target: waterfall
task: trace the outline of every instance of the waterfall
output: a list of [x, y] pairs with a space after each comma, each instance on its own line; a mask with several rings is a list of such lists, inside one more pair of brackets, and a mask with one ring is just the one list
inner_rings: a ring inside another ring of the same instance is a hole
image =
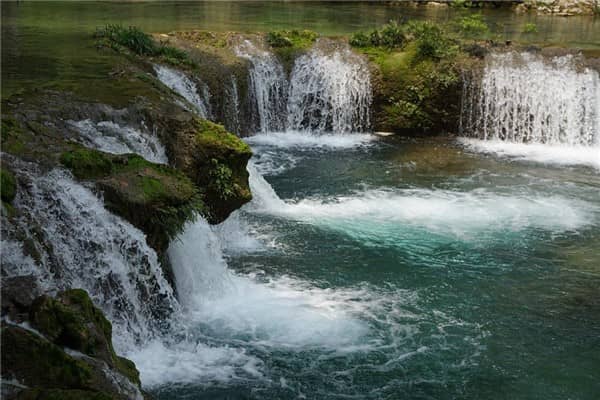
[[[137, 342], [148, 339], [166, 327], [168, 317], [179, 308], [170, 286], [164, 277], [156, 253], [147, 245], [144, 234], [127, 222], [107, 211], [102, 202], [91, 190], [74, 181], [66, 171], [56, 170], [43, 174], [22, 162], [20, 166], [22, 182], [26, 182], [15, 201], [15, 207], [21, 211], [17, 222], [4, 227], [2, 248], [9, 254], [3, 254], [3, 273], [15, 275], [35, 275], [41, 287], [51, 292], [72, 288], [83, 288], [89, 293], [95, 304], [101, 307], [113, 324], [115, 344], [122, 350]], [[23, 256], [23, 247], [17, 245], [10, 237], [27, 237], [24, 242], [36, 247], [38, 261]], [[19, 265], [10, 265], [20, 259]]]
[[225, 115], [224, 125], [227, 130], [233, 133], [240, 134], [241, 130], [240, 115], [240, 104], [237, 80], [233, 74], [230, 78], [230, 84], [225, 89], [224, 107]]
[[463, 135], [486, 140], [497, 140], [516, 143], [538, 144], [587, 147], [600, 145], [600, 79], [597, 71], [577, 65], [580, 60], [573, 56], [562, 56], [547, 60], [541, 56], [529, 53], [502, 53], [489, 56], [481, 76], [474, 79], [466, 79], [463, 94], [463, 103], [461, 119], [461, 130]]
[[162, 83], [186, 99], [193, 108], [190, 110], [196, 113], [203, 118], [209, 118], [210, 116], [209, 102], [210, 98], [210, 94], [207, 85], [201, 85], [201, 90], [203, 97], [200, 96], [196, 84], [182, 72], [162, 65], [155, 65], [154, 68], [158, 78]]
[[244, 40], [240, 45], [236, 47], [236, 55], [249, 60], [252, 65], [249, 74], [252, 99], [258, 109], [260, 132], [280, 131], [285, 127], [285, 112], [288, 88], [288, 84], [283, 67], [278, 61], [274, 55], [267, 51], [259, 48], [249, 40]]
[[249, 60], [252, 64], [250, 71], [250, 92], [259, 114], [259, 132], [264, 133], [282, 131], [300, 131], [345, 133], [367, 131], [370, 126], [370, 109], [372, 94], [369, 71], [365, 60], [352, 52], [349, 46], [326, 40], [320, 40], [308, 53], [296, 59], [288, 81], [282, 65], [273, 54], [258, 47], [246, 39], [236, 49], [236, 54]]
[[162, 164], [168, 164], [168, 159], [164, 148], [156, 136], [147, 134], [130, 127], [123, 127], [113, 122], [107, 121], [103, 121], [96, 123], [88, 119], [80, 121], [69, 121], [69, 124], [77, 130], [83, 140], [84, 144], [102, 151], [115, 154], [136, 153], [143, 157], [149, 161]]
[[319, 42], [309, 53], [298, 58], [295, 63], [291, 76], [289, 95], [287, 106], [287, 123], [288, 129], [338, 133], [359, 132], [367, 130], [370, 125], [369, 119], [371, 100], [371, 87], [368, 68], [364, 59], [353, 53], [347, 45], [340, 48], [328, 49]]

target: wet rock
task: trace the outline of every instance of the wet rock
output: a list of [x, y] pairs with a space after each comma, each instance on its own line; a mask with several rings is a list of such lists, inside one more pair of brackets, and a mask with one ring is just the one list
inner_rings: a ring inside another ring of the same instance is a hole
[[2, 279], [2, 316], [6, 315], [13, 321], [21, 322], [26, 319], [31, 305], [36, 297], [40, 294], [40, 290], [33, 275], [28, 276], [21, 276], [5, 278]]
[[51, 341], [57, 344], [80, 352], [91, 357], [102, 360], [108, 365], [115, 368], [139, 386], [139, 373], [132, 362], [116, 355], [112, 345], [112, 328], [111, 324], [100, 310], [94, 306], [87, 293], [81, 289], [72, 289], [58, 294], [56, 298], [45, 295], [39, 297], [33, 302], [30, 312], [31, 325]]

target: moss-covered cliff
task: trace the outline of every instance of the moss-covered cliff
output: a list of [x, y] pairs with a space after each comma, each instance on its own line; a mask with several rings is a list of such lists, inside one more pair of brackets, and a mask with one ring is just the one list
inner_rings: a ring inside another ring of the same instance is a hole
[[[3, 398], [12, 399], [141, 399], [142, 395], [138, 371], [130, 360], [117, 356], [112, 346], [112, 327], [101, 311], [93, 305], [86, 291], [75, 289], [63, 292], [54, 297], [44, 295], [39, 297], [10, 291], [2, 297], [2, 315], [11, 318], [9, 322], [2, 322], [2, 377], [8, 381], [3, 387]], [[30, 283], [20, 287], [34, 288]]]

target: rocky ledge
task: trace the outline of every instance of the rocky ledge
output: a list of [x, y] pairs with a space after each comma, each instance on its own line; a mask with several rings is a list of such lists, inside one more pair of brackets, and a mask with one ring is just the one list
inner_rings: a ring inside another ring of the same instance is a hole
[[40, 290], [31, 276], [3, 279], [1, 340], [2, 344], [2, 398], [20, 400], [80, 399], [117, 400], [143, 399], [144, 395], [141, 389], [139, 374], [133, 362], [116, 354], [112, 344], [112, 326], [99, 309], [94, 306], [87, 293], [79, 288], [58, 293], [55, 297], [39, 294]]

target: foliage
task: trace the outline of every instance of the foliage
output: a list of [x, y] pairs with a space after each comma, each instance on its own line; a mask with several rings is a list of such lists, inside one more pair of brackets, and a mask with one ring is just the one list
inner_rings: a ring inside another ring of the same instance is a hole
[[406, 31], [413, 39], [416, 45], [416, 57], [418, 60], [425, 59], [430, 59], [439, 60], [445, 57], [449, 57], [455, 55], [457, 51], [457, 46], [449, 36], [440, 26], [428, 21], [412, 21], [406, 24]]
[[213, 190], [219, 194], [220, 199], [226, 200], [233, 196], [236, 192], [233, 179], [233, 173], [231, 169], [226, 165], [221, 163], [216, 159], [212, 158], [211, 161], [212, 168], [209, 173], [211, 178], [211, 185]]
[[534, 23], [526, 23], [523, 28], [522, 32], [525, 33], [535, 33], [539, 30], [537, 30], [537, 25]]
[[94, 36], [98, 39], [97, 43], [99, 47], [109, 47], [118, 51], [127, 49], [138, 55], [162, 58], [166, 62], [175, 65], [185, 64], [190, 65], [194, 64], [186, 52], [177, 48], [170, 46], [166, 43], [162, 42], [158, 43], [149, 35], [145, 33], [138, 28], [133, 26], [127, 27], [117, 24], [108, 24], [103, 28], [97, 30]]
[[271, 31], [266, 34], [266, 42], [272, 47], [277, 48], [294, 47], [298, 49], [305, 49], [310, 47], [319, 36], [317, 33], [309, 30], [280, 30], [278, 31]]
[[284, 36], [283, 32], [279, 31], [272, 31], [267, 33], [266, 39], [268, 44], [273, 47], [277, 48], [284, 47], [289, 47], [293, 46], [292, 41], [285, 36]]
[[358, 32], [352, 35], [349, 41], [350, 45], [354, 47], [384, 47], [389, 49], [402, 47], [405, 41], [405, 34], [402, 26], [396, 21], [391, 21], [379, 29], [373, 29], [370, 33], [366, 34], [362, 32]]
[[479, 36], [487, 34], [489, 32], [489, 28], [487, 24], [484, 20], [482, 14], [473, 14], [461, 18], [456, 21], [456, 25], [459, 31], [463, 34], [469, 37]]

